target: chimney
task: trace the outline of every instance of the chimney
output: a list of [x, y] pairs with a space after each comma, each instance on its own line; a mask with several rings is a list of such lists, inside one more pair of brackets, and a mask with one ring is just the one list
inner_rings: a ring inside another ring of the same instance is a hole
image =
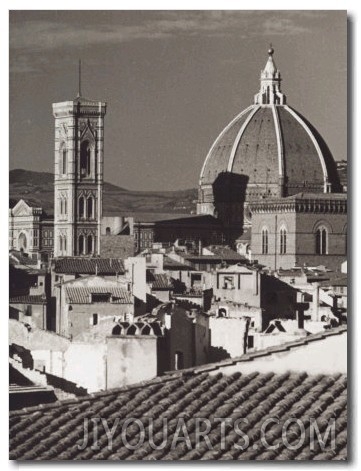
[[298, 302], [295, 304], [296, 312], [296, 316], [298, 323], [298, 329], [304, 329], [304, 313], [309, 307], [309, 303]]

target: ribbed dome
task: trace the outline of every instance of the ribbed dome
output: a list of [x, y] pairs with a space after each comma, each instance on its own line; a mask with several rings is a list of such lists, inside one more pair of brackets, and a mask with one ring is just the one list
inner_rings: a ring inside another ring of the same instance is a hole
[[235, 117], [224, 129], [214, 142], [205, 160], [200, 177], [200, 188], [198, 213], [214, 213], [215, 187], [222, 176], [224, 182], [243, 178], [245, 201], [258, 197], [287, 196], [303, 191], [318, 192], [339, 191], [339, 182], [335, 162], [324, 140], [309, 122], [294, 109], [286, 105], [286, 98], [280, 89], [281, 75], [273, 60], [273, 49], [269, 49], [269, 57], [265, 68], [261, 73], [261, 90], [255, 97], [255, 103]]

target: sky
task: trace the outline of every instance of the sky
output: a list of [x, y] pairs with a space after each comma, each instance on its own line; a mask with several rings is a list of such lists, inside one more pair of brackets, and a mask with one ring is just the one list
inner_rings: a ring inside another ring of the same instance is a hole
[[78, 92], [78, 59], [82, 59], [82, 95], [88, 98], [107, 101], [108, 105], [105, 121], [105, 180], [125, 188], [137, 190], [173, 190], [197, 187], [202, 164], [213, 141], [234, 116], [253, 103], [254, 94], [258, 92], [260, 72], [267, 60], [267, 51], [271, 42], [275, 50], [274, 59], [283, 77], [282, 90], [287, 95], [287, 102], [307, 118], [320, 131], [336, 160], [347, 159], [347, 27], [345, 11], [204, 11], [10, 11], [10, 169], [21, 168], [37, 171], [53, 171], [54, 151], [54, 123], [51, 103], [72, 100]]

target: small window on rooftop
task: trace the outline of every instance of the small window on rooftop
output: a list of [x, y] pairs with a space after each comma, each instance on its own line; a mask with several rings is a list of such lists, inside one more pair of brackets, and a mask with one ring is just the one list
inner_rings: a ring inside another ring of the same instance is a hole
[[98, 323], [98, 315], [97, 313], [93, 313], [92, 318], [92, 325], [97, 325]]
[[103, 303], [110, 302], [111, 294], [109, 293], [92, 293], [91, 298], [92, 296], [92, 302], [95, 303]]

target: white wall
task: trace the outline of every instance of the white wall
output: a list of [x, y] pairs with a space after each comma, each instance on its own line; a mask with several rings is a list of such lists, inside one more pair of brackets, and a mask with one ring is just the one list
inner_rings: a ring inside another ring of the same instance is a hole
[[310, 375], [315, 374], [331, 374], [340, 373], [347, 374], [347, 331], [343, 333], [326, 337], [320, 340], [314, 340], [308, 344], [292, 348], [288, 350], [256, 358], [251, 361], [241, 361], [232, 366], [220, 368], [210, 372], [210, 374], [218, 374], [219, 372], [228, 375], [238, 372], [246, 374], [253, 372], [264, 372], [283, 373], [288, 371], [299, 372], [306, 372]]

